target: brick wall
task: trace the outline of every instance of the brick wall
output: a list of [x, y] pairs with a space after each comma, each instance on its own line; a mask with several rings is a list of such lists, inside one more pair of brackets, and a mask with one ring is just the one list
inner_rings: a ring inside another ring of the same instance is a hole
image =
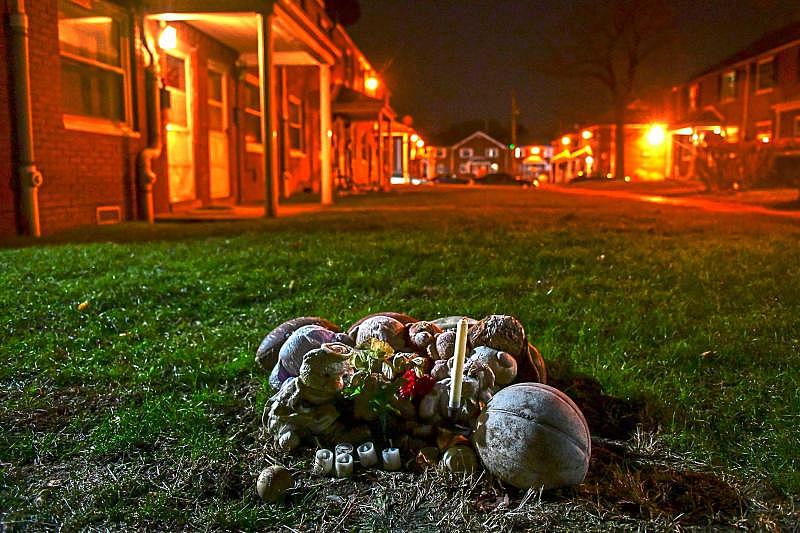
[[17, 230], [17, 207], [19, 202], [15, 194], [13, 163], [13, 153], [11, 137], [11, 117], [9, 65], [9, 41], [8, 20], [5, 2], [0, 1], [0, 237], [16, 234]]
[[[37, 165], [43, 174], [44, 181], [39, 193], [42, 233], [47, 234], [73, 226], [96, 223], [96, 207], [115, 204], [121, 208], [123, 218], [131, 219], [136, 217], [135, 161], [137, 152], [143, 147], [143, 141], [138, 136], [130, 137], [85, 132], [66, 129], [63, 121], [60, 82], [61, 69], [58, 37], [57, 0], [43, 0], [27, 3], [30, 25], [30, 47], [32, 114]], [[142, 92], [138, 82], [133, 89], [134, 109], [138, 111], [140, 120], [133, 127], [141, 131], [141, 116], [144, 109], [140, 97]], [[138, 67], [137, 58], [133, 58], [134, 68]]]

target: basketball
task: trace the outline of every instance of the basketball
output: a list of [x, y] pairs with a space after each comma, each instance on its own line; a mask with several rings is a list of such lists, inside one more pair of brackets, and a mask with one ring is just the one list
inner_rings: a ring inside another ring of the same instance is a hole
[[584, 416], [574, 402], [562, 392], [552, 387], [539, 383], [519, 383], [500, 390], [489, 402], [479, 417], [474, 437], [475, 446], [486, 469], [504, 482], [521, 489], [542, 487], [546, 489], [580, 484], [587, 473], [591, 451], [590, 434]]

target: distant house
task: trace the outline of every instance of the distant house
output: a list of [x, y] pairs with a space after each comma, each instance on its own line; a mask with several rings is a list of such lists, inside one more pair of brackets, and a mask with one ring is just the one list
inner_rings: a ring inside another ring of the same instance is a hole
[[337, 185], [383, 188], [389, 184], [395, 158], [392, 131], [394, 116], [385, 86], [344, 29], [328, 20], [322, 0], [40, 0], [0, 3], [0, 57], [9, 58], [0, 63], [0, 235], [49, 233], [76, 226], [140, 219], [152, 221], [156, 216], [202, 207], [262, 203], [268, 216], [275, 214], [279, 199], [303, 191], [319, 192], [323, 204], [331, 203]]
[[[673, 176], [678, 177], [692, 177], [695, 146], [711, 141], [727, 143], [738, 146], [770, 145], [779, 156], [794, 157], [800, 155], [800, 22], [796, 22], [765, 35], [740, 51], [694, 77], [686, 83], [673, 88], [670, 101], [671, 123], [674, 139]], [[795, 165], [800, 165], [800, 160], [795, 160]]]
[[435, 142], [429, 149], [430, 159], [432, 163], [428, 168], [435, 168], [436, 174], [472, 175], [481, 177], [489, 173], [506, 172], [510, 170], [512, 156], [508, 147], [498, 140], [481, 131], [476, 131], [470, 135], [450, 145], [445, 145]]
[[[575, 131], [564, 132], [557, 138], [552, 141], [551, 180], [555, 183], [565, 183], [575, 178], [585, 177], [612, 177], [615, 173], [617, 163], [616, 159], [615, 138], [616, 126], [609, 116], [603, 120], [583, 126]], [[668, 126], [661, 121], [648, 119], [654, 114], [638, 103], [628, 110], [629, 123], [625, 125], [625, 163], [624, 176], [629, 180], [659, 180], [667, 177], [670, 166], [671, 148], [668, 137]]]

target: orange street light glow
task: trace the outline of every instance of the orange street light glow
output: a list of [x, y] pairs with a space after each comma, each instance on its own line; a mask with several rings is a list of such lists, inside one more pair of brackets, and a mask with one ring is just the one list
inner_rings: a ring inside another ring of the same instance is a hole
[[760, 137], [760, 141], [765, 144], [769, 143], [771, 139], [770, 138], [768, 135], [764, 135]]
[[581, 136], [584, 140], [588, 140], [592, 138], [593, 136], [592, 132], [589, 130], [583, 130], [581, 134]]
[[539, 155], [540, 153], [540, 148], [538, 147], [535, 147], [531, 148], [531, 154], [534, 155]]
[[410, 140], [412, 143], [416, 143], [418, 141], [419, 137], [417, 134], [411, 134], [410, 139]]
[[425, 143], [424, 140], [420, 139], [417, 139], [416, 144], [417, 147], [420, 148], [424, 147]]
[[369, 91], [374, 91], [378, 88], [379, 84], [379, 81], [377, 77], [373, 76], [368, 76], [365, 81], [365, 88]]
[[562, 145], [567, 146], [571, 143], [571, 141], [570, 137], [565, 135], [565, 136], [562, 137], [561, 140]]
[[666, 139], [666, 130], [664, 126], [659, 124], [653, 124], [647, 132], [646, 137], [648, 143], [653, 146], [660, 145], [664, 143]]

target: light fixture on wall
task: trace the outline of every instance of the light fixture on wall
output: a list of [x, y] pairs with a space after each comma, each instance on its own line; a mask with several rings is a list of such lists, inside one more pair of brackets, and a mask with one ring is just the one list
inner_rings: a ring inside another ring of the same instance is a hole
[[365, 87], [368, 91], [373, 92], [377, 89], [380, 83], [377, 77], [373, 75], [369, 75], [365, 80]]
[[174, 50], [177, 46], [177, 32], [175, 27], [169, 25], [165, 25], [162, 29], [159, 35], [158, 40], [158, 44], [161, 49], [166, 50]]

